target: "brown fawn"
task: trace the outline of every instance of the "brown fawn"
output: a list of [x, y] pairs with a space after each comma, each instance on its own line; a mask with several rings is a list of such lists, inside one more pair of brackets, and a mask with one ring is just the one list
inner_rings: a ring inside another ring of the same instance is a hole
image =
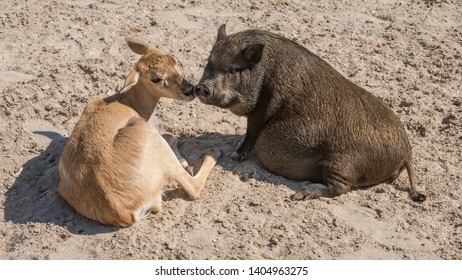
[[161, 210], [162, 196], [162, 188], [173, 181], [181, 185], [192, 199], [197, 199], [204, 187], [207, 177], [221, 155], [221, 150], [212, 150], [206, 154], [202, 165], [196, 176], [191, 176], [184, 168], [190, 168], [179, 153], [176, 139], [170, 135], [163, 138], [156, 129], [148, 125], [148, 121], [161, 97], [190, 101], [194, 99], [192, 84], [185, 80], [174, 57], [136, 39], [126, 38], [126, 42], [132, 51], [142, 56], [128, 75], [122, 89], [112, 96], [90, 102], [86, 107], [67, 142], [62, 154], [59, 165], [60, 178], [58, 192], [78, 213], [90, 219], [106, 224], [120, 226], [131, 226], [150, 212], [157, 212]]

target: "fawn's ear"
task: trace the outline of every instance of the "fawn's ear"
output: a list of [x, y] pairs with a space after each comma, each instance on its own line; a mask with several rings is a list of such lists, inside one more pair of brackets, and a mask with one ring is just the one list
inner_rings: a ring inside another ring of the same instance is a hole
[[142, 55], [143, 55], [149, 50], [153, 48], [148, 44], [141, 41], [137, 39], [127, 37], [125, 40], [128, 46], [131, 50], [137, 54]]
[[142, 55], [146, 54], [146, 52], [150, 51], [155, 53], [159, 55], [163, 55], [166, 53], [162, 51], [153, 47], [148, 44], [141, 41], [133, 38], [127, 37], [125, 40], [130, 49], [137, 54]]
[[125, 93], [135, 85], [137, 84], [139, 77], [139, 72], [134, 69], [130, 71], [130, 72], [125, 80], [124, 86], [123, 87], [120, 91], [120, 93]]

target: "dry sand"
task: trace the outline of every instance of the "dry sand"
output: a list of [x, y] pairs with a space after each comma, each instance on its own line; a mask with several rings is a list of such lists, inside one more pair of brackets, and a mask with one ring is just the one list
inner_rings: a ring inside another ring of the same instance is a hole
[[[0, 259], [462, 259], [462, 4], [461, 0], [425, 1], [368, 0], [352, 1], [301, 1], [255, 0], [245, 1], [203, 0], [174, 1], [94, 0], [1, 0], [0, 17]], [[408, 179], [405, 173], [394, 183], [354, 191], [336, 198], [298, 202], [290, 200], [290, 195], [305, 183], [287, 180], [266, 171], [252, 154], [249, 160], [239, 164], [228, 158], [243, 139], [246, 121], [227, 111], [202, 104], [197, 100], [187, 103], [161, 99], [151, 122], [162, 131], [179, 136], [181, 153], [196, 167], [201, 163], [201, 156], [211, 148], [221, 148], [225, 153], [211, 174], [200, 199], [189, 201], [182, 190], [170, 188], [162, 211], [129, 228], [108, 227], [79, 216], [57, 195], [56, 188], [59, 178], [57, 165], [65, 143], [85, 105], [90, 101], [114, 93], [139, 56], [131, 52], [124, 42], [126, 36], [136, 37], [175, 55], [187, 77], [196, 84], [199, 80], [207, 57], [215, 40], [218, 26], [228, 20], [228, 34], [251, 28], [268, 30], [295, 40], [327, 61], [351, 80], [381, 97], [402, 120], [413, 146], [419, 187], [429, 198], [422, 204], [412, 202], [407, 195]]]

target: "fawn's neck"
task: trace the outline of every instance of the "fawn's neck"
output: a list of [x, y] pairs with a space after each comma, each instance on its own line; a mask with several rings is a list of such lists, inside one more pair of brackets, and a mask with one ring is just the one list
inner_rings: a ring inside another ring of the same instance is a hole
[[150, 118], [159, 100], [159, 97], [154, 97], [152, 93], [149, 92], [146, 87], [142, 85], [142, 82], [139, 82], [129, 90], [123, 94], [119, 101], [119, 102], [128, 106], [138, 112], [141, 116], [147, 120]]

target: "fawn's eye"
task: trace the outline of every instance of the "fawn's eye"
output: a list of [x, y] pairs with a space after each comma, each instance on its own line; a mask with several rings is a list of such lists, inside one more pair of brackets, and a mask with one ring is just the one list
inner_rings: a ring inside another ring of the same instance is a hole
[[162, 81], [162, 78], [161, 78], [157, 76], [153, 76], [155, 77], [151, 77], [151, 81], [154, 83], [158, 83]]

